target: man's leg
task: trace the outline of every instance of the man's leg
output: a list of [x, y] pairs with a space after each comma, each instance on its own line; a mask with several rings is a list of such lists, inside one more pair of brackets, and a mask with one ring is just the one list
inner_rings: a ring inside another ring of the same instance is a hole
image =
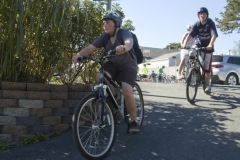
[[210, 84], [210, 80], [211, 76], [210, 78], [210, 73], [205, 73], [205, 76], [206, 86], [209, 86]]
[[182, 69], [185, 64], [185, 59], [183, 59], [180, 63], [178, 70], [177, 80], [178, 79], [179, 80], [183, 78], [182, 74], [181, 76], [182, 72]]
[[129, 125], [129, 132], [138, 132], [140, 131], [140, 127], [137, 121], [137, 116], [136, 103], [135, 99], [133, 95], [133, 90], [132, 86], [127, 83], [123, 82], [122, 83], [122, 90], [124, 97], [127, 109], [130, 115], [131, 119], [131, 121]]
[[136, 120], [137, 119], [136, 112], [136, 103], [135, 99], [133, 95], [133, 90], [132, 86], [124, 82], [122, 82], [122, 90], [123, 94], [126, 104], [127, 109], [130, 114], [132, 120]]
[[211, 77], [211, 71], [212, 57], [212, 53], [210, 54], [206, 54], [205, 57], [204, 67], [205, 66], [204, 68], [208, 71], [206, 72], [205, 73], [205, 81], [206, 87], [205, 91], [206, 93], [210, 93], [211, 91], [210, 81]]

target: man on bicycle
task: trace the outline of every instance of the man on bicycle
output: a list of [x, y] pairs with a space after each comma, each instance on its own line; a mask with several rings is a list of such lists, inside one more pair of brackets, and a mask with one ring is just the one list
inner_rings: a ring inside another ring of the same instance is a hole
[[[127, 30], [123, 30], [122, 37], [124, 41], [124, 46], [117, 38], [117, 34], [121, 26], [122, 22], [122, 17], [116, 12], [107, 12], [102, 18], [104, 33], [97, 37], [91, 44], [84, 48], [80, 51], [74, 56], [73, 56], [72, 60], [76, 63], [79, 57], [86, 56], [93, 52], [98, 48], [104, 47], [106, 52], [110, 50], [116, 50], [116, 56], [108, 58], [108, 61], [104, 65], [104, 69], [108, 76], [117, 81], [121, 82], [122, 90], [123, 95], [125, 100], [127, 109], [130, 114], [131, 120], [129, 127], [129, 132], [140, 132], [140, 127], [137, 122], [136, 103], [135, 99], [133, 95], [133, 88], [134, 86], [138, 68], [136, 56], [130, 52], [133, 46], [133, 39], [131, 33]], [[110, 37], [105, 46], [103, 41], [104, 35], [109, 33]], [[99, 81], [100, 73], [96, 77], [98, 83]]]
[[[185, 48], [188, 42], [192, 37], [196, 37], [195, 44], [198, 47], [206, 47], [206, 50], [202, 51], [201, 50], [200, 58], [203, 59], [203, 62], [201, 62], [202, 67], [205, 73], [206, 81], [206, 87], [205, 91], [206, 93], [210, 93], [211, 91], [210, 81], [210, 77], [212, 58], [212, 54], [214, 51], [214, 47], [213, 45], [218, 35], [215, 24], [212, 20], [213, 19], [208, 18], [209, 14], [207, 8], [203, 7], [201, 7], [198, 12], [198, 19], [199, 17], [200, 21], [196, 22], [193, 27], [186, 39], [182, 45], [182, 48]], [[196, 53], [195, 52], [191, 52], [190, 55], [190, 59], [195, 57]]]
[[[182, 76], [182, 69], [187, 62], [189, 57], [188, 52], [188, 50], [187, 50], [183, 48], [184, 49], [181, 49], [180, 55], [181, 61], [179, 65], [177, 76], [177, 80], [181, 80], [181, 79], [185, 78], [183, 74]], [[191, 30], [193, 25], [192, 24], [188, 24], [187, 27], [187, 32], [185, 32], [181, 40], [181, 44], [183, 44], [186, 38], [189, 34], [190, 30]], [[192, 47], [194, 43], [194, 38], [193, 38], [189, 40], [187, 44], [188, 47]]]

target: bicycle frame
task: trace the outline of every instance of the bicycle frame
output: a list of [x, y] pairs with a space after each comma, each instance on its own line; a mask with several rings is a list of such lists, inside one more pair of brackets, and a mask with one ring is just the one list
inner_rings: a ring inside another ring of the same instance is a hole
[[[112, 56], [111, 54], [116, 51], [109, 51], [109, 52], [108, 56], [103, 56], [103, 57], [99, 59], [94, 59], [90, 58], [88, 59], [93, 60], [95, 61], [101, 65], [101, 68], [99, 72], [100, 74], [100, 82], [99, 84], [92, 87], [92, 91], [99, 94], [98, 95], [99, 100], [102, 100], [102, 105], [103, 107], [101, 109], [101, 121], [103, 121], [103, 115], [105, 107], [106, 99], [107, 97], [111, 97], [110, 98], [113, 103], [113, 105], [117, 112], [121, 111], [121, 114], [118, 115], [124, 115], [123, 114], [124, 110], [123, 109], [124, 107], [123, 96], [121, 93], [121, 105], [119, 106], [111, 90], [109, 85], [104, 82], [104, 78], [114, 87], [118, 89], [120, 89], [120, 86], [118, 85], [105, 73], [104, 68], [104, 62], [105, 58]], [[121, 116], [121, 120], [122, 119], [124, 118]], [[87, 59], [86, 56], [85, 59]]]
[[[203, 67], [201, 64], [200, 59], [199, 61], [199, 57], [200, 49], [207, 49], [204, 47], [200, 47], [202, 48], [185, 48], [187, 49], [191, 49], [195, 50], [197, 54], [196, 53], [195, 60], [196, 61], [187, 60], [189, 61], [188, 66], [190, 68], [197, 68], [195, 69], [200, 70], [198, 71], [203, 73], [201, 74], [199, 72], [199, 77], [201, 78], [200, 81], [203, 81], [202, 77], [203, 78], [201, 75], [206, 74], [205, 73]], [[205, 55], [204, 58], [203, 60], [205, 60]], [[188, 77], [188, 75], [185, 76]], [[187, 70], [189, 70], [188, 68]], [[187, 74], [189, 74], [188, 72]]]

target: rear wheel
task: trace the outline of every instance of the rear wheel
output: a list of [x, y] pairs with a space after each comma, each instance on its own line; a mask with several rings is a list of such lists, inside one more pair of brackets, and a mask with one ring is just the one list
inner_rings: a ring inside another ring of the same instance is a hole
[[186, 94], [188, 102], [193, 103], [195, 99], [197, 93], [198, 85], [199, 81], [198, 83], [198, 70], [195, 68], [193, 68], [189, 70], [189, 74], [187, 80], [186, 90]]
[[[137, 120], [140, 126], [141, 126], [144, 118], [144, 102], [142, 94], [140, 87], [136, 82], [133, 89], [133, 94], [136, 101], [136, 108], [137, 116]], [[125, 106], [124, 111], [125, 121], [128, 127], [129, 122], [131, 121], [130, 114], [128, 112], [126, 107]]]
[[83, 156], [87, 159], [91, 159], [95, 160], [98, 159], [102, 159], [107, 156], [111, 149], [113, 145], [115, 139], [116, 133], [116, 127], [112, 109], [111, 109], [107, 103], [105, 103], [104, 111], [103, 116], [103, 121], [101, 121], [101, 115], [103, 106], [102, 101], [98, 99], [98, 94], [90, 94], [81, 99], [75, 110], [73, 117], [73, 137], [78, 149]]

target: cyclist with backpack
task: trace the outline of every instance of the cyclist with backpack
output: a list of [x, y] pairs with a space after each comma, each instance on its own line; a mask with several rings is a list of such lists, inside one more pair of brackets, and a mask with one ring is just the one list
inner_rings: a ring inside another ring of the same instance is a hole
[[[107, 12], [102, 16], [103, 27], [105, 32], [96, 38], [91, 44], [84, 48], [80, 51], [74, 56], [73, 56], [72, 60], [76, 63], [78, 58], [82, 56], [86, 56], [95, 51], [96, 49], [104, 47], [106, 52], [110, 50], [116, 50], [116, 56], [108, 58], [108, 61], [104, 65], [104, 69], [108, 76], [117, 81], [121, 82], [122, 90], [123, 95], [125, 100], [127, 109], [130, 114], [131, 120], [132, 120], [129, 125], [129, 132], [140, 132], [140, 127], [137, 121], [136, 104], [132, 91], [134, 86], [138, 68], [137, 61], [137, 57], [132, 52], [133, 45], [134, 41], [131, 32], [127, 30], [120, 29], [122, 22], [122, 17], [116, 12]], [[99, 72], [96, 77], [97, 83], [99, 80]], [[108, 37], [108, 39], [105, 38]]]
[[[199, 19], [194, 25], [186, 39], [182, 45], [182, 48], [186, 48], [187, 44], [191, 38], [196, 37], [195, 44], [198, 47], [206, 47], [206, 50], [201, 50], [200, 59], [202, 59], [201, 65], [205, 73], [206, 81], [206, 87], [205, 92], [210, 94], [211, 90], [210, 81], [210, 77], [212, 58], [212, 54], [214, 51], [214, 45], [213, 45], [218, 35], [215, 24], [212, 19], [208, 18], [209, 17], [209, 13], [207, 8], [203, 7], [201, 7], [198, 12], [197, 14]], [[192, 51], [189, 58], [191, 59], [195, 58], [196, 52]]]

